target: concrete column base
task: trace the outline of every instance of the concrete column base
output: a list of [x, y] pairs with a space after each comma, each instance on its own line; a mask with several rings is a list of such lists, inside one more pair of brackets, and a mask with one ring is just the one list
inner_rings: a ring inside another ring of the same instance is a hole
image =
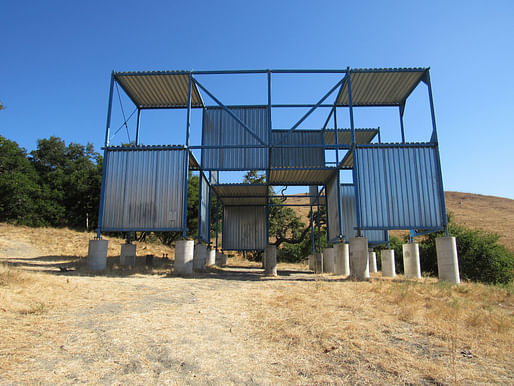
[[197, 271], [201, 271], [205, 269], [206, 262], [207, 258], [207, 248], [205, 245], [201, 244], [196, 244], [194, 248], [193, 265], [193, 270]]
[[135, 266], [136, 264], [136, 245], [134, 244], [123, 244], [121, 246], [120, 261], [120, 265], [126, 265]]
[[381, 253], [382, 275], [382, 276], [387, 277], [394, 277], [396, 276], [395, 267], [395, 255], [394, 250], [390, 249], [386, 250], [382, 250]]
[[350, 273], [349, 249], [349, 243], [340, 243], [335, 246], [336, 253], [335, 251], [335, 271], [336, 275], [348, 276]]
[[408, 243], [402, 245], [403, 251], [404, 273], [406, 279], [417, 278], [421, 278], [420, 256], [419, 251], [419, 243]]
[[265, 248], [262, 254], [262, 268], [265, 269], [266, 265], [266, 248]]
[[369, 271], [368, 248], [368, 241], [366, 237], [356, 237], [350, 239], [350, 268], [351, 276], [359, 280], [365, 280], [370, 278]]
[[275, 245], [268, 245], [266, 248], [266, 260], [265, 275], [268, 276], [277, 276], [277, 249]]
[[371, 250], [368, 252], [369, 268], [369, 272], [371, 273], [375, 273], [378, 271], [377, 268], [376, 252], [375, 252]]
[[91, 270], [98, 271], [104, 270], [106, 268], [107, 256], [108, 244], [108, 240], [99, 239], [99, 240], [89, 240], [88, 257], [88, 265]]
[[223, 267], [227, 265], [227, 256], [222, 252], [217, 252], [216, 255], [216, 265], [220, 267]]
[[174, 272], [178, 274], [191, 274], [193, 270], [194, 244], [194, 240], [177, 240], [175, 248], [175, 253]]
[[209, 248], [208, 247], [207, 252], [206, 266], [211, 266], [215, 265], [216, 251], [215, 249]]
[[311, 253], [308, 257], [308, 264], [309, 270], [314, 270], [314, 255], [312, 254]]
[[325, 248], [323, 251], [323, 272], [328, 273], [334, 273], [335, 271], [334, 267], [335, 253], [335, 249], [333, 248]]
[[323, 272], [323, 254], [319, 252], [317, 252], [313, 255], [314, 263], [314, 272], [318, 274]]
[[458, 257], [456, 239], [455, 237], [440, 237], [436, 239], [436, 246], [438, 270], [438, 274], [439, 280], [446, 281], [456, 284], [460, 284], [460, 278], [458, 262]]

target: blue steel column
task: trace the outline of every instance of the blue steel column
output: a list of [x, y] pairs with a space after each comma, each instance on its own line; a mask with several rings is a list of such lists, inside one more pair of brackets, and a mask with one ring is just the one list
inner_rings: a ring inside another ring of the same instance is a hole
[[318, 252], [321, 252], [321, 235], [320, 216], [320, 201], [319, 203], [320, 196], [318, 191], [317, 198], [317, 221], [318, 239]]
[[139, 144], [139, 135], [140, 121], [140, 117], [141, 109], [138, 108], [137, 116], [136, 131], [136, 137], [135, 142], [137, 147]]
[[[101, 230], [103, 223], [103, 211], [104, 205], [105, 187], [106, 169], [107, 153], [107, 149], [104, 148], [104, 153], [102, 173], [101, 192], [100, 196], [99, 211], [98, 224], [97, 233], [97, 237], [100, 238]], [[111, 73], [110, 87], [109, 92], [108, 107], [106, 125], [105, 141], [104, 143], [106, 148], [109, 146], [110, 129], [111, 122], [112, 104], [113, 95], [114, 79], [114, 70]]]
[[[339, 166], [339, 154], [338, 139], [337, 116], [336, 111], [337, 113], [337, 109], [334, 105], [334, 122], [335, 134], [336, 156], [336, 166], [337, 170], [336, 187], [337, 202], [338, 208], [337, 207], [338, 213], [339, 231], [338, 238], [341, 239], [342, 237], [342, 216], [341, 193], [340, 173]], [[328, 218], [328, 212], [327, 214], [327, 220]]]
[[216, 196], [216, 235], [215, 246], [216, 252], [218, 249], [218, 242], [219, 224], [219, 198], [220, 197]]
[[435, 144], [435, 148], [437, 161], [437, 167], [439, 175], [440, 200], [441, 208], [442, 208], [443, 224], [445, 228], [446, 235], [448, 236], [448, 222], [445, 203], [444, 191], [440, 158], [437, 131], [435, 115], [435, 111], [429, 71], [427, 70], [425, 74], [425, 78], [424, 81], [428, 88], [429, 99], [430, 105], [432, 124], [433, 127], [432, 140]]
[[313, 222], [313, 207], [311, 203], [310, 210], [310, 218], [311, 236], [311, 242], [312, 252], [314, 255], [315, 251], [315, 236]]
[[189, 162], [189, 146], [190, 126], [191, 106], [192, 84], [192, 75], [190, 71], [189, 75], [188, 96], [187, 116], [186, 123], [186, 130], [185, 151], [184, 153], [186, 158], [185, 161], [185, 167], [184, 190], [184, 202], [183, 225], [183, 232], [182, 236], [185, 238], [187, 235], [187, 215], [188, 201], [187, 197], [188, 193]]
[[401, 131], [402, 143], [406, 143], [405, 142], [404, 123], [403, 118], [405, 106], [405, 102], [403, 102], [399, 107], [400, 123], [401, 127]]
[[[272, 131], [271, 108], [272, 101], [271, 92], [271, 72], [272, 71], [268, 70], [267, 75], [268, 91], [267, 89], [268, 95], [267, 118], [268, 118], [268, 138], [267, 142], [268, 150], [268, 167], [266, 171], [266, 183], [270, 182], [269, 181], [269, 177], [271, 165], [272, 151]], [[266, 246], [269, 242], [269, 224], [270, 220], [269, 218], [270, 214], [269, 201], [269, 185], [267, 185], [266, 196]]]
[[358, 180], [357, 159], [354, 122], [353, 109], [352, 95], [351, 86], [351, 71], [348, 67], [347, 77], [348, 83], [348, 93], [349, 101], [348, 105], [350, 114], [350, 122], [352, 138], [353, 164], [352, 173], [355, 192], [356, 209], [357, 225], [357, 236], [361, 235], [360, 227], [361, 229], [361, 218], [360, 211], [361, 213], [360, 202], [360, 196]]

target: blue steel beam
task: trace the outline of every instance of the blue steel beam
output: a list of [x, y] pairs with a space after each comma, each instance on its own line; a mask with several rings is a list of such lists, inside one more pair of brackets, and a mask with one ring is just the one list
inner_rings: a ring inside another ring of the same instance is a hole
[[268, 145], [260, 139], [247, 125], [228, 108], [203, 86], [197, 80], [193, 78], [195, 84], [200, 88], [210, 97], [226, 112], [234, 119], [251, 135], [259, 142], [263, 145], [266, 146]]
[[278, 145], [282, 144], [303, 121], [314, 111], [342, 84], [345, 78], [343, 78], [324, 95], [317, 104], [310, 109], [290, 130], [289, 128], [289, 132], [278, 142]]

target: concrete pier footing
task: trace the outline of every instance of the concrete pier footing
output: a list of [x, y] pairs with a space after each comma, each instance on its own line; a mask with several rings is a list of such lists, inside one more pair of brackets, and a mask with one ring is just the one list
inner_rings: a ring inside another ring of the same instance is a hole
[[436, 246], [438, 270], [438, 274], [439, 280], [446, 281], [456, 284], [460, 284], [460, 278], [458, 262], [458, 257], [456, 239], [455, 237], [440, 237], [436, 239]]
[[356, 237], [350, 239], [350, 275], [358, 280], [365, 280], [370, 278], [369, 271], [368, 246], [368, 241], [366, 237]]
[[207, 253], [206, 266], [211, 266], [215, 265], [216, 261], [216, 250], [212, 248], [207, 248]]
[[175, 248], [175, 253], [174, 272], [178, 274], [191, 274], [193, 270], [194, 246], [194, 240], [177, 240]]
[[419, 251], [419, 243], [408, 243], [403, 245], [403, 252], [404, 272], [405, 278], [409, 279], [412, 278], [421, 278], [420, 256]]
[[262, 268], [265, 269], [266, 265], [266, 248], [265, 248], [262, 254]]
[[196, 244], [194, 248], [193, 265], [193, 270], [196, 271], [201, 271], [205, 269], [207, 258], [207, 249], [206, 245], [200, 244]]
[[390, 249], [386, 249], [388, 250], [382, 250], [381, 252], [381, 256], [382, 276], [385, 277], [394, 277], [396, 276], [395, 267], [395, 255], [394, 250]]
[[349, 243], [340, 243], [335, 245], [335, 273], [338, 275], [348, 276], [350, 273], [349, 249]]
[[313, 256], [314, 272], [318, 274], [323, 272], [323, 253], [319, 252], [316, 252]]
[[227, 255], [226, 255], [222, 252], [216, 252], [216, 260], [215, 258], [216, 264], [217, 266], [222, 267], [227, 265]]
[[326, 273], [334, 273], [335, 271], [334, 267], [335, 257], [335, 249], [331, 247], [323, 249], [323, 272]]
[[268, 245], [266, 248], [266, 260], [265, 275], [268, 276], [277, 276], [277, 249], [275, 245]]
[[107, 256], [108, 244], [108, 240], [99, 239], [97, 240], [89, 240], [88, 257], [88, 265], [91, 270], [98, 271], [106, 269]]
[[378, 271], [377, 268], [376, 252], [372, 251], [374, 250], [369, 250], [368, 252], [369, 268], [369, 272], [371, 273], [375, 273]]
[[124, 265], [135, 266], [136, 264], [136, 245], [134, 244], [122, 244], [121, 246], [120, 261], [120, 265]]
[[308, 266], [309, 270], [314, 270], [314, 255], [312, 254], [311, 253], [308, 257]]

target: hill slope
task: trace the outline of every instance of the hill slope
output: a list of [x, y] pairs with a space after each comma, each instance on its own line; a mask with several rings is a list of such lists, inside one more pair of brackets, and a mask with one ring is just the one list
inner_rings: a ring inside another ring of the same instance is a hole
[[[500, 242], [508, 248], [514, 251], [514, 200], [506, 198], [459, 192], [445, 192], [445, 196], [447, 211], [453, 214], [453, 220], [457, 223], [473, 229], [484, 229], [485, 231], [498, 233], [500, 236]], [[308, 223], [309, 207], [295, 207], [296, 212]], [[294, 197], [288, 199], [289, 204], [308, 203], [308, 198]]]

